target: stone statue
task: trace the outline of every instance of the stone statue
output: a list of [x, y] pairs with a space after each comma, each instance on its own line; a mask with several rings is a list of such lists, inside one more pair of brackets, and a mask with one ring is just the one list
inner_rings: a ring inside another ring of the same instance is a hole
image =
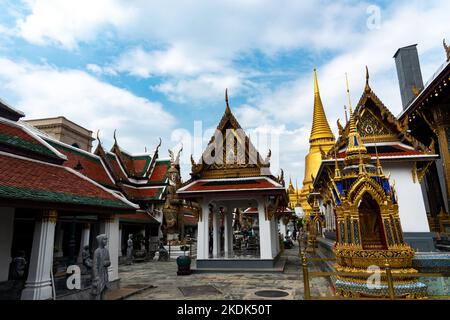
[[86, 245], [83, 247], [82, 256], [82, 261], [83, 265], [86, 269], [87, 272], [90, 272], [93, 266], [93, 262], [91, 258], [88, 245]]
[[131, 234], [129, 234], [127, 242], [127, 264], [129, 265], [133, 264], [133, 241], [132, 239], [133, 235]]
[[169, 256], [168, 252], [164, 247], [163, 243], [160, 243], [159, 252], [159, 256], [158, 261], [167, 261], [169, 260]]
[[94, 251], [93, 264], [93, 270], [92, 275], [93, 279], [92, 284], [92, 294], [94, 300], [103, 300], [105, 292], [108, 288], [109, 281], [108, 276], [108, 268], [111, 264], [109, 253], [108, 249], [106, 247], [108, 239], [105, 234], [101, 234], [96, 237], [98, 245], [98, 248]]
[[24, 278], [25, 271], [27, 263], [25, 257], [25, 253], [23, 250], [19, 250], [21, 251], [18, 251], [18, 256], [13, 259], [12, 262], [12, 274], [13, 272], [12, 279], [15, 280], [20, 280]]

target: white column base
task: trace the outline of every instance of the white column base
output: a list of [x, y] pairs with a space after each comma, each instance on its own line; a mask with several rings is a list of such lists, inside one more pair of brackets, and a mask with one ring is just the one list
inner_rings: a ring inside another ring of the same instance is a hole
[[0, 210], [0, 282], [8, 280], [9, 272], [9, 268], [11, 260], [11, 249], [13, 234], [14, 220], [14, 216], [15, 212], [14, 208], [7, 207], [1, 207]]
[[109, 252], [111, 263], [110, 267], [108, 268], [108, 272], [109, 282], [114, 281], [119, 279], [118, 270], [118, 249], [119, 223], [119, 219], [116, 217], [111, 217], [111, 218], [101, 221], [100, 226], [100, 232], [101, 234], [105, 233], [108, 238], [107, 248]]
[[202, 202], [202, 209], [200, 213], [201, 217], [198, 222], [197, 235], [197, 259], [209, 259], [209, 227], [208, 223], [209, 213], [209, 205], [207, 201]]
[[259, 226], [260, 248], [260, 259], [268, 259], [272, 260], [274, 257], [272, 253], [272, 225], [270, 220], [266, 220], [265, 215], [265, 207], [262, 199], [258, 201], [258, 214]]

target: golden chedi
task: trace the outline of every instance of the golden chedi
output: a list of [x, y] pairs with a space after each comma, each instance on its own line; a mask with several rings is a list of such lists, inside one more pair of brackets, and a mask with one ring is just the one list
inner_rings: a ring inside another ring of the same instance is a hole
[[316, 176], [322, 160], [322, 154], [328, 153], [335, 143], [335, 138], [331, 130], [327, 120], [321, 99], [319, 89], [316, 71], [314, 68], [314, 106], [312, 126], [309, 142], [310, 144], [310, 149], [305, 158], [305, 171], [302, 189], [300, 195], [300, 202], [306, 217], [310, 214], [312, 209], [307, 200], [309, 193], [310, 187], [312, 187], [313, 177]]

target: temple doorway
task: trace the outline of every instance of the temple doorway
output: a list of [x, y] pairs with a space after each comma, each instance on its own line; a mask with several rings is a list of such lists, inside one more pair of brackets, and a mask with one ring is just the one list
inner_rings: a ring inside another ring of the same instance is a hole
[[381, 217], [381, 213], [380, 208], [378, 204], [368, 192], [363, 197], [360, 203], [358, 208], [360, 225], [361, 229], [361, 235], [363, 248], [367, 250], [383, 250], [387, 249], [383, 229]]

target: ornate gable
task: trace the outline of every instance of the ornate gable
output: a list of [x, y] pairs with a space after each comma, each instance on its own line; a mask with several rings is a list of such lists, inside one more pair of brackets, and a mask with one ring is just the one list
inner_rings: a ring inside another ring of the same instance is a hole
[[[366, 82], [364, 90], [355, 110], [353, 115], [355, 119], [358, 132], [364, 143], [380, 142], [390, 142], [397, 141], [411, 146], [421, 151], [430, 152], [429, 148], [423, 145], [408, 134], [407, 120], [400, 122], [389, 110], [373, 91], [369, 84], [369, 74], [366, 66]], [[349, 124], [347, 123], [345, 127], [342, 127], [338, 119], [339, 137], [336, 143], [337, 149], [342, 149], [347, 143], [347, 139], [349, 132]], [[335, 152], [333, 147], [327, 155], [332, 158]]]
[[270, 150], [266, 160], [262, 158], [232, 113], [228, 103], [228, 97], [226, 91], [226, 108], [224, 113], [215, 133], [209, 142], [198, 164], [196, 164], [191, 155], [192, 169], [192, 178], [214, 178], [237, 177], [249, 177], [265, 175], [270, 176]]

